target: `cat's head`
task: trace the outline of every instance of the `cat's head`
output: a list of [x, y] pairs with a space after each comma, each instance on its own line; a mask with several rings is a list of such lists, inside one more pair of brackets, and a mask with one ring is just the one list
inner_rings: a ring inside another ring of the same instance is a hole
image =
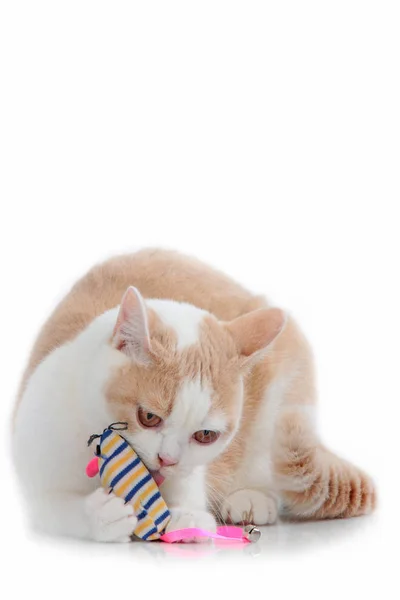
[[283, 328], [286, 319], [280, 309], [260, 309], [229, 322], [221, 322], [207, 312], [188, 304], [165, 300], [144, 300], [137, 289], [130, 287], [124, 295], [110, 343], [115, 351], [123, 354], [123, 363], [114, 370], [106, 388], [106, 396], [109, 410], [115, 420], [128, 421], [128, 431], [124, 434], [149, 468], [160, 472], [163, 477], [178, 473], [187, 473], [195, 467], [212, 461], [226, 448], [238, 429], [243, 407], [243, 378], [253, 365], [263, 357], [267, 348]]

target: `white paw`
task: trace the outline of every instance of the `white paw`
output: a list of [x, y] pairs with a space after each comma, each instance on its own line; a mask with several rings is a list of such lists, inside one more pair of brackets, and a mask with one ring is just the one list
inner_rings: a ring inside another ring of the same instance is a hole
[[125, 503], [123, 499], [118, 497], [112, 492], [110, 493], [102, 488], [99, 488], [86, 498], [85, 508], [89, 519], [91, 538], [97, 541], [106, 542], [130, 542], [132, 534], [137, 524], [137, 519], [134, 515], [133, 507]]
[[273, 498], [257, 490], [243, 489], [230, 494], [224, 502], [221, 509], [221, 514], [223, 521], [227, 522], [259, 525], [263, 525], [275, 523], [277, 518], [277, 503]]
[[[177, 508], [170, 509], [171, 515], [171, 519], [166, 530], [167, 532], [187, 528], [200, 528], [212, 532], [216, 532], [216, 522], [213, 516], [209, 512], [198, 510], [192, 510]], [[200, 537], [195, 537], [187, 539], [180, 540], [187, 543], [192, 542], [203, 542], [208, 540], [210, 538]]]

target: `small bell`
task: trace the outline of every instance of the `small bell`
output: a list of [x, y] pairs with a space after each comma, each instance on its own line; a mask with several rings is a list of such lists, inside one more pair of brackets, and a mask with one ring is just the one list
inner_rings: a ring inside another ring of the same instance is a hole
[[244, 533], [244, 537], [250, 541], [255, 543], [259, 540], [261, 536], [261, 532], [256, 526], [252, 525], [246, 525], [243, 529]]

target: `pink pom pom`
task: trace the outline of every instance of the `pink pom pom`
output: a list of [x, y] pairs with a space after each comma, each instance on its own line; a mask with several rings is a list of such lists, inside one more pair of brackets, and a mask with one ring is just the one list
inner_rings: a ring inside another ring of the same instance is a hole
[[88, 477], [93, 477], [97, 475], [99, 471], [98, 461], [98, 457], [93, 457], [89, 462], [86, 467], [86, 473]]

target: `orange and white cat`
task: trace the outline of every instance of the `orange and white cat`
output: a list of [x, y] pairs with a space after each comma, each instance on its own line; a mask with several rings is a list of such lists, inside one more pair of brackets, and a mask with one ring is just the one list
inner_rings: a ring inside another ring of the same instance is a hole
[[128, 421], [127, 438], [155, 476], [172, 514], [169, 530], [195, 526], [214, 530], [216, 520], [268, 524], [276, 521], [278, 510], [294, 518], [316, 519], [355, 516], [370, 512], [375, 504], [374, 487], [369, 477], [322, 446], [314, 425], [315, 395], [312, 358], [309, 346], [295, 322], [278, 308], [270, 308], [264, 297], [256, 297], [224, 275], [195, 260], [170, 251], [145, 250], [135, 254], [114, 258], [94, 268], [76, 284], [55, 310], [39, 334], [24, 377], [14, 419], [13, 450], [16, 468], [34, 525], [47, 532], [105, 541], [128, 542], [137, 521], [131, 507], [85, 475], [85, 467], [93, 452], [85, 443], [91, 433], [99, 432], [114, 421]]

